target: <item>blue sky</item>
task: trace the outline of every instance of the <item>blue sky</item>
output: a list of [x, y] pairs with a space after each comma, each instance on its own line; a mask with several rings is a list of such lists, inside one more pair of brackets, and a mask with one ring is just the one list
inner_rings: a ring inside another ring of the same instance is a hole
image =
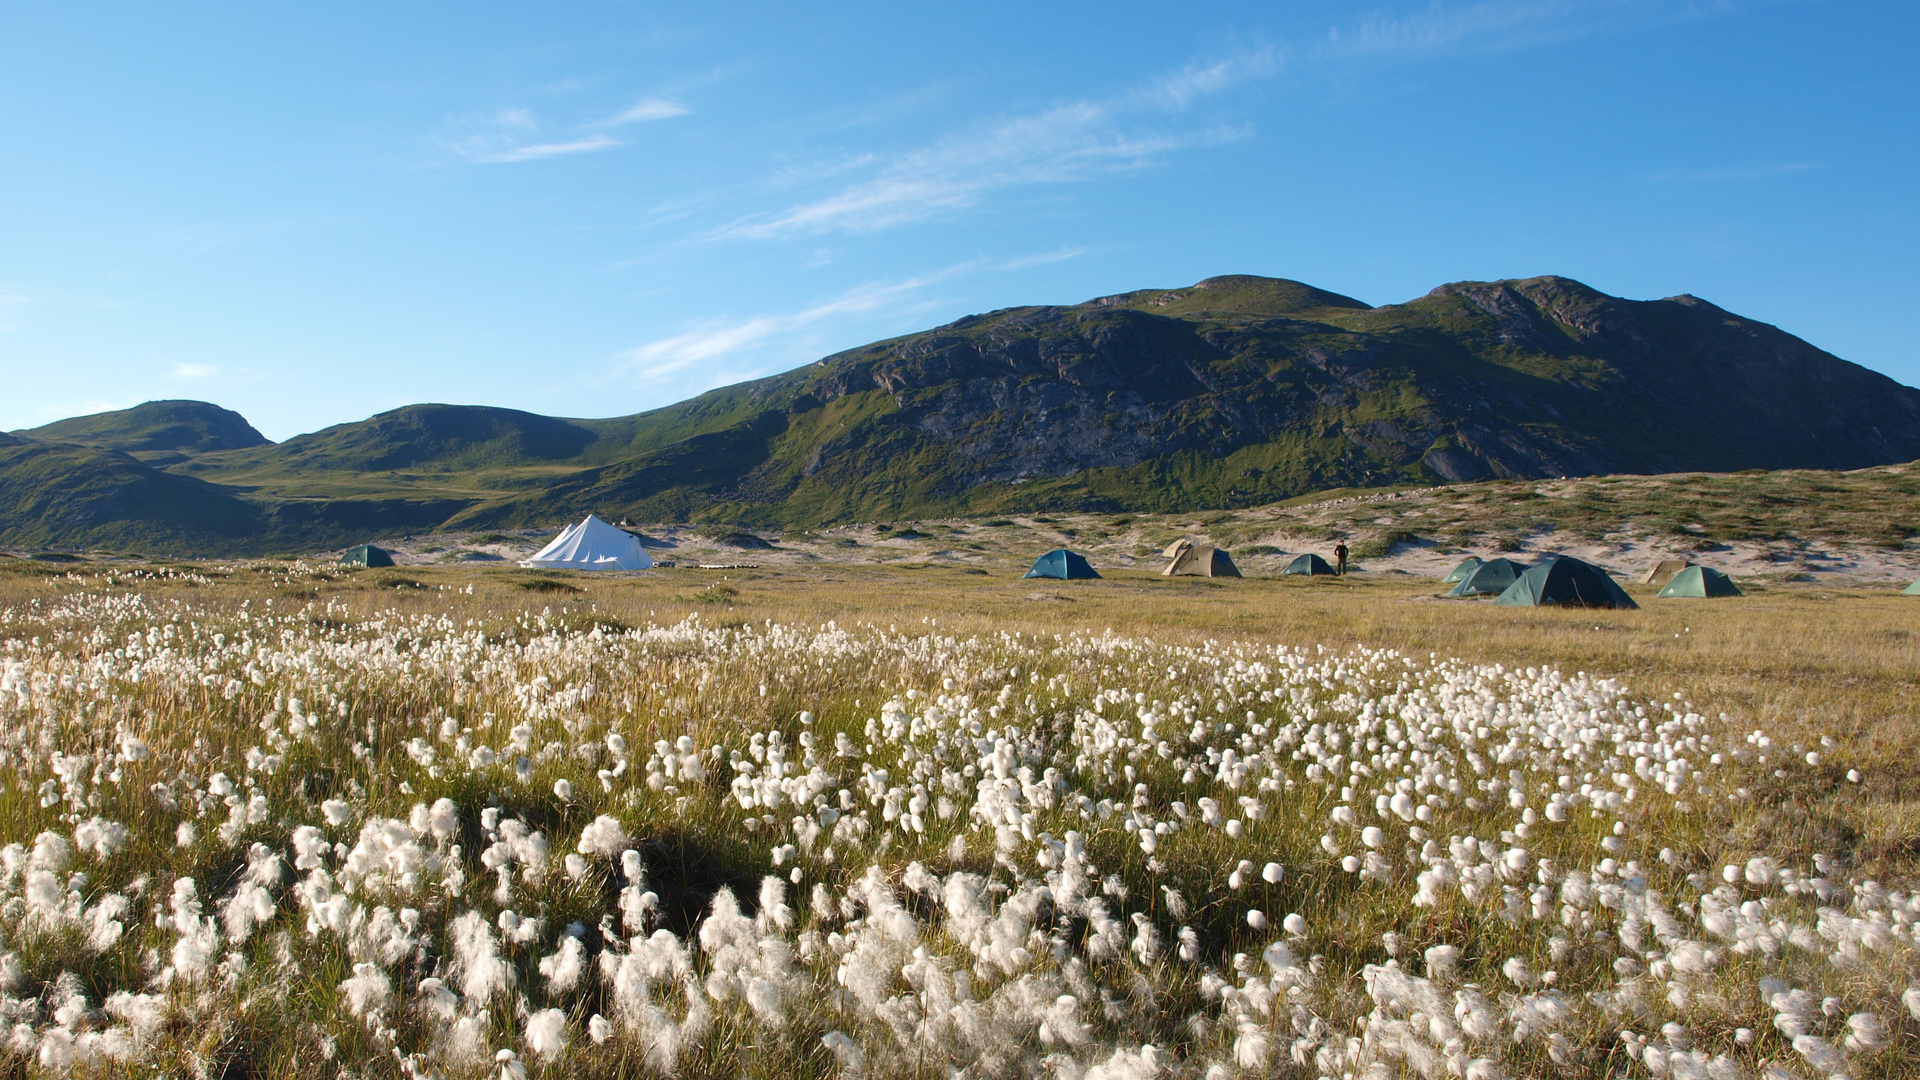
[[1919, 6], [1908, 0], [1492, 0], [1432, 3], [963, 4], [380, 4], [12, 5], [0, 29], [0, 430], [160, 397], [198, 397], [238, 409], [275, 440], [419, 400], [495, 404], [572, 417], [627, 414], [973, 312], [1249, 273], [1296, 278], [1377, 304], [1404, 301], [1447, 281], [1560, 273], [1635, 299], [1691, 292], [1909, 383], [1920, 383], [1920, 349], [1908, 327], [1920, 287]]

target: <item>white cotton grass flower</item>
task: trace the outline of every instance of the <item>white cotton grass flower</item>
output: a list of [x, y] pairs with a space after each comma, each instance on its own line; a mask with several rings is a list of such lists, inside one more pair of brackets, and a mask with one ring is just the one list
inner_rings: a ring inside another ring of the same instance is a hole
[[175, 846], [182, 848], [191, 848], [196, 844], [198, 837], [198, 830], [191, 821], [181, 821], [175, 827]]
[[1852, 1053], [1872, 1053], [1882, 1048], [1886, 1042], [1885, 1028], [1877, 1014], [1866, 1012], [1857, 1012], [1847, 1018], [1848, 1032], [1844, 1041], [1845, 1048]]
[[420, 1006], [426, 1013], [444, 1023], [452, 1023], [457, 1016], [460, 1002], [458, 995], [448, 988], [442, 979], [435, 977], [421, 979], [417, 987]]
[[578, 937], [569, 934], [562, 938], [555, 953], [542, 958], [538, 965], [539, 973], [546, 982], [549, 993], [556, 995], [567, 995], [577, 988], [586, 969], [586, 955], [584, 945]]
[[589, 858], [605, 857], [613, 859], [629, 848], [631, 841], [618, 819], [607, 815], [600, 815], [583, 830], [577, 846], [578, 853]]
[[525, 1044], [533, 1057], [548, 1061], [558, 1060], [564, 1053], [569, 1043], [566, 1013], [556, 1007], [534, 1012], [527, 1020], [524, 1029]]
[[[0, 987], [17, 996], [48, 960], [41, 940], [71, 941], [106, 979], [100, 1008], [51, 984], [5, 1039], [18, 1060], [76, 1072], [153, 1070], [169, 1024], [224, 1022], [231, 1004], [279, 994], [290, 1030], [328, 1032], [310, 1051], [330, 1064], [363, 1026], [388, 1050], [451, 1075], [579, 1073], [617, 1042], [650, 1074], [738, 1068], [738, 1048], [838, 1027], [837, 1063], [866, 1077], [1021, 1061], [1059, 1080], [1403, 1073], [1489, 1080], [1521, 1068], [1579, 1070], [1594, 1032], [1618, 1032], [1631, 1068], [1678, 1080], [1729, 1080], [1773, 1064], [1811, 1076], [1836, 1053], [1850, 1076], [1872, 1071], [1899, 1035], [1885, 1025], [1920, 1005], [1886, 980], [1912, 966], [1920, 906], [1907, 881], [1867, 882], [1847, 862], [1726, 849], [1706, 868], [1679, 821], [1740, 811], [1750, 779], [1805, 767], [1805, 750], [1707, 720], [1682, 698], [1640, 701], [1607, 677], [1409, 656], [1385, 649], [1303, 649], [1227, 641], [1172, 645], [1110, 634], [980, 635], [762, 623], [717, 628], [697, 620], [583, 634], [538, 609], [489, 619], [393, 612], [205, 614], [189, 597], [162, 618], [74, 589], [64, 624], [0, 603], [0, 718], [30, 745], [58, 745], [34, 783], [55, 839], [0, 837], [0, 898], [16, 897], [0, 950]], [[113, 700], [189, 700], [206, 688], [212, 724], [237, 722], [244, 739], [156, 742], [124, 791], [111, 737], [69, 747], [54, 718], [95, 715]], [[621, 819], [736, 850], [759, 894], [716, 901], [682, 937], [678, 867], [656, 896]], [[1306, 918], [1286, 911], [1281, 864], [1258, 859], [1256, 828], [1298, 836], [1296, 877], [1348, 870], [1354, 928], [1371, 927], [1387, 957], [1312, 954]], [[721, 722], [715, 703], [815, 686], [851, 691], [827, 720]], [[570, 786], [548, 802], [532, 776], [598, 768], [606, 814], [589, 821]], [[316, 808], [282, 763], [293, 748], [337, 757], [335, 784]], [[203, 846], [177, 852], [180, 883], [141, 836], [155, 827], [246, 854], [243, 873]], [[335, 992], [287, 996], [279, 989], [325, 955], [347, 965]], [[1431, 939], [1444, 926], [1480, 926], [1520, 967]], [[628, 725], [686, 725], [646, 747], [607, 727], [621, 713]], [[1192, 983], [1192, 1008], [1160, 1024], [1166, 989]], [[440, 790], [478, 797], [470, 821]], [[1748, 1019], [1752, 978], [1768, 1011]], [[1180, 1060], [1146, 1042], [1179, 1038]], [[122, 843], [112, 819], [139, 822]]]
[[73, 838], [74, 846], [98, 860], [110, 859], [127, 845], [131, 838], [131, 832], [125, 825], [96, 816], [75, 827]]
[[864, 1064], [865, 1055], [855, 1041], [843, 1032], [834, 1030], [821, 1037], [821, 1043], [833, 1053], [844, 1069], [857, 1070]]
[[30, 869], [46, 871], [56, 875], [64, 872], [72, 865], [74, 848], [66, 837], [51, 831], [42, 831], [36, 838], [27, 864]]
[[555, 781], [552, 788], [554, 796], [564, 802], [572, 801], [574, 794], [573, 786], [569, 780], [562, 778]]
[[347, 1001], [349, 1010], [356, 1017], [364, 1017], [386, 1005], [391, 993], [391, 984], [385, 972], [376, 964], [363, 962], [353, 965], [353, 974], [339, 985], [339, 991]]
[[1522, 958], [1515, 956], [1507, 959], [1501, 967], [1502, 973], [1507, 980], [1517, 987], [1524, 989], [1531, 987], [1536, 983], [1537, 977], [1529, 964]]

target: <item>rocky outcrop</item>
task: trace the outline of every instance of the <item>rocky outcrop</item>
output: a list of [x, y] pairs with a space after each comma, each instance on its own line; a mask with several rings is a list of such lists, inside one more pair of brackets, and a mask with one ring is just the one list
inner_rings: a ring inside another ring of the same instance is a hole
[[[1627, 473], [1802, 468], [1843, 470], [1920, 459], [1920, 392], [1692, 296], [1631, 302], [1561, 277], [1447, 284], [1409, 303], [1377, 307], [1295, 282], [1234, 275], [1179, 289], [1130, 292], [1071, 306], [1012, 308], [973, 316], [633, 417], [570, 421], [503, 409], [423, 404], [273, 445], [169, 452], [165, 474], [89, 458], [88, 514], [60, 513], [55, 456], [42, 455], [33, 526], [0, 537], [102, 535], [95, 525], [56, 526], [96, 519], [117, 485], [158, 493], [177, 475], [213, 482], [179, 490], [224, 524], [204, 546], [232, 545], [236, 529], [280, 537], [399, 526], [545, 524], [590, 512], [642, 520], [710, 519], [804, 526], [842, 520], [1069, 509], [1193, 510], [1251, 505], [1339, 487]], [[94, 437], [164, 439], [162, 423], [86, 419]], [[162, 500], [129, 498], [169, 538], [193, 527]], [[475, 492], [470, 502], [446, 501], [446, 491]]]

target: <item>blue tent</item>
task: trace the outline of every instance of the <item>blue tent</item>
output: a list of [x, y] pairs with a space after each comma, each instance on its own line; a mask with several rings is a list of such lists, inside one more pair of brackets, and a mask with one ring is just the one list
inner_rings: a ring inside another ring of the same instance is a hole
[[1101, 578], [1083, 556], [1065, 549], [1055, 549], [1038, 558], [1023, 578], [1092, 579]]
[[1493, 596], [1502, 593], [1524, 572], [1524, 568], [1508, 559], [1496, 558], [1477, 563], [1445, 596], [1453, 597]]
[[1552, 606], [1556, 605], [1599, 608], [1638, 608], [1637, 604], [1601, 569], [1569, 555], [1550, 558], [1526, 570], [1495, 599], [1494, 603], [1505, 606]]

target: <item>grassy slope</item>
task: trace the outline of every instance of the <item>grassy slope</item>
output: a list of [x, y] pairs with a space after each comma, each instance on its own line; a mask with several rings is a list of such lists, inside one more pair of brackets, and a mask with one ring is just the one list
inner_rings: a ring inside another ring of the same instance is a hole
[[[1458, 473], [1531, 476], [1792, 464], [1792, 458], [1897, 460], [1909, 410], [1920, 416], [1920, 395], [1778, 332], [1691, 299], [1622, 302], [1560, 278], [1446, 286], [1409, 303], [1376, 308], [1292, 281], [1231, 276], [1176, 290], [1142, 290], [1066, 308], [1010, 308], [840, 354], [807, 367], [630, 417], [576, 421], [496, 408], [420, 404], [267, 446], [201, 453], [169, 465], [171, 472], [216, 482], [287, 525], [242, 540], [208, 529], [192, 550], [264, 551], [336, 541], [384, 522], [409, 530], [546, 525], [592, 512], [611, 517], [809, 527], [844, 521], [1058, 512], [1187, 512], [1252, 508], [1331, 488], [1421, 485]], [[104, 532], [69, 514], [60, 526], [15, 526], [11, 542], [94, 544], [178, 539], [170, 525], [130, 520]], [[1720, 406], [1712, 415], [1687, 412], [1706, 386]], [[1859, 431], [1891, 431], [1881, 446]]]
[[176, 461], [184, 454], [272, 445], [238, 413], [208, 403], [190, 400], [158, 400], [130, 408], [67, 419], [16, 434], [43, 441], [66, 442], [127, 452], [148, 459]]

